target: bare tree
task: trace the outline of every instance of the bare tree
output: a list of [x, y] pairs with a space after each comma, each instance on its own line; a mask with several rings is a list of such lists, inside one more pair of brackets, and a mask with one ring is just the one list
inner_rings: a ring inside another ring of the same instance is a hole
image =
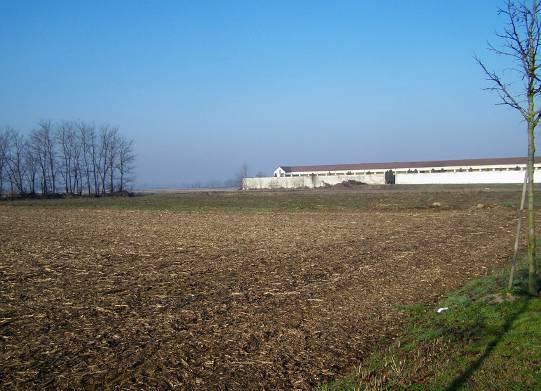
[[237, 184], [240, 190], [241, 189], [243, 188], [243, 179], [248, 177], [248, 165], [247, 163], [243, 163], [240, 168], [236, 178], [236, 179]]
[[10, 185], [11, 195], [35, 194], [39, 191], [44, 196], [57, 191], [57, 184], [65, 194], [82, 195], [85, 188], [90, 196], [93, 192], [96, 196], [119, 190], [124, 191], [133, 177], [135, 156], [133, 150], [133, 140], [126, 139], [119, 133], [119, 129], [104, 124], [97, 133], [94, 125], [64, 121], [55, 126], [49, 121], [41, 121], [38, 128], [25, 135], [10, 128], [0, 131], [0, 195], [4, 193], [6, 180]]
[[118, 162], [120, 140], [118, 132], [118, 128], [114, 127], [109, 130], [108, 140], [109, 139], [107, 152], [108, 156], [109, 187], [111, 195], [115, 190], [115, 177], [116, 169]]
[[126, 190], [126, 185], [134, 179], [131, 176], [133, 172], [134, 167], [135, 155], [133, 149], [134, 141], [120, 136], [119, 142], [118, 149], [118, 158], [117, 167], [119, 175], [119, 190], [121, 193]]
[[[92, 140], [95, 139], [93, 126], [87, 125], [85, 122], [81, 122], [77, 125], [79, 133], [79, 141], [81, 148], [81, 175], [84, 175], [86, 182], [86, 186], [88, 195], [91, 195], [91, 190], [92, 184], [91, 177], [92, 165], [91, 167], [92, 159]], [[81, 187], [82, 185], [83, 180], [81, 178]]]
[[83, 190], [82, 157], [82, 149], [81, 140], [78, 134], [74, 131], [73, 140], [73, 147], [72, 151], [73, 155], [73, 161], [72, 170], [74, 177], [74, 191], [79, 195], [81, 195]]
[[100, 188], [100, 184], [102, 185], [101, 189], [104, 189], [107, 164], [106, 156], [107, 139], [106, 134], [108, 127], [103, 125], [97, 134], [95, 125], [85, 125], [85, 143], [87, 147], [87, 153], [88, 165], [93, 183], [94, 195], [97, 196], [101, 195]]
[[4, 179], [7, 172], [7, 166], [8, 142], [8, 137], [7, 132], [8, 131], [4, 130], [0, 132], [0, 198], [3, 193], [4, 189]]
[[60, 170], [61, 175], [64, 182], [65, 192], [73, 194], [73, 153], [75, 138], [75, 133], [73, 123], [64, 120], [57, 128], [55, 134], [55, 138], [59, 144]]
[[100, 129], [98, 140], [99, 138], [98, 147], [98, 170], [101, 183], [101, 193], [105, 194], [108, 188], [110, 193], [115, 192], [115, 182], [116, 166], [118, 162], [119, 136], [119, 129], [116, 127], [112, 127], [108, 125], [103, 125]]
[[8, 142], [7, 165], [11, 189], [11, 194], [14, 195], [17, 193], [21, 194], [25, 194], [25, 181], [24, 179], [26, 174], [24, 161], [25, 155], [25, 144], [24, 137], [16, 130], [9, 128], [7, 131]]
[[508, 20], [502, 33], [496, 34], [503, 44], [498, 48], [489, 43], [489, 49], [498, 55], [508, 57], [517, 65], [512, 69], [521, 81], [520, 85], [503, 79], [503, 76], [489, 69], [480, 59], [476, 58], [492, 85], [489, 89], [497, 93], [502, 104], [517, 110], [525, 121], [527, 126], [528, 144], [528, 163], [527, 167], [528, 183], [528, 265], [529, 271], [528, 286], [529, 294], [537, 295], [536, 245], [534, 197], [535, 130], [541, 118], [541, 110], [538, 103], [541, 92], [541, 80], [538, 72], [541, 64], [537, 56], [541, 38], [541, 26], [539, 20], [539, 0], [533, 0], [529, 5], [522, 1], [515, 1], [507, 0], [504, 7], [498, 11], [502, 15]]
[[109, 131], [109, 127], [106, 125], [100, 127], [98, 138], [98, 162], [98, 171], [100, 179], [101, 189], [97, 191], [97, 194], [105, 193], [105, 185], [107, 177], [107, 171], [109, 166], [108, 161], [109, 136], [108, 138]]
[[49, 191], [48, 180], [48, 165], [47, 150], [43, 141], [44, 137], [43, 129], [39, 128], [32, 131], [30, 135], [29, 144], [29, 148], [32, 154], [36, 160], [38, 167], [40, 171], [40, 186], [42, 195], [47, 195]]
[[39, 165], [37, 157], [33, 152], [32, 147], [30, 140], [26, 139], [24, 142], [24, 163], [26, 170], [26, 174], [27, 188], [29, 192], [32, 196], [36, 194], [36, 182], [38, 175], [39, 169]]
[[95, 196], [99, 196], [99, 148], [97, 142], [97, 137], [96, 132], [94, 126], [88, 128], [88, 134], [87, 132], [88, 137], [89, 151], [92, 170], [92, 175], [94, 182], [94, 192]]
[[57, 190], [56, 185], [57, 165], [56, 162], [56, 149], [53, 134], [53, 125], [51, 121], [41, 121], [39, 125], [39, 132], [40, 140], [44, 153], [44, 158], [47, 166], [47, 170], [45, 174], [47, 177], [47, 181], [49, 184], [49, 189], [52, 193], [56, 193]]

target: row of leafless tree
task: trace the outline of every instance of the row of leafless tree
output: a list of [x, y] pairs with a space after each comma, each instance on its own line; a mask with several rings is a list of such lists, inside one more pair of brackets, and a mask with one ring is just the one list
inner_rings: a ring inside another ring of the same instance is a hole
[[12, 128], [6, 128], [0, 131], [0, 195], [22, 196], [39, 195], [45, 196], [62, 193], [74, 195], [81, 195], [85, 194], [97, 196], [106, 194], [127, 191], [133, 179], [135, 158], [132, 140], [121, 135], [118, 128], [108, 125], [96, 126], [87, 122], [64, 121], [56, 123], [49, 121], [41, 121], [39, 126], [28, 134], [24, 134]]

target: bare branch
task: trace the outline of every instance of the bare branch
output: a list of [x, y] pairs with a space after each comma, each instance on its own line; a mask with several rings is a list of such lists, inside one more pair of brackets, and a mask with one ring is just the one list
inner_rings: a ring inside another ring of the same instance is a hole
[[476, 61], [481, 67], [487, 76], [489, 81], [493, 82], [495, 85], [495, 87], [490, 87], [486, 89], [496, 91], [499, 93], [500, 98], [504, 104], [514, 108], [517, 110], [526, 118], [529, 116], [526, 109], [522, 107], [512, 94], [509, 91], [507, 86], [505, 85], [497, 74], [489, 70], [485, 65], [478, 57], [474, 57]]

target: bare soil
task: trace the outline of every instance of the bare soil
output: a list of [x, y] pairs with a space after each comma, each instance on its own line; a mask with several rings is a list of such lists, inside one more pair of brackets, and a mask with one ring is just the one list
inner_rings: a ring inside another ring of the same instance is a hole
[[454, 210], [434, 209], [395, 211], [313, 212], [227, 212], [179, 213], [135, 210], [17, 207], [0, 204], [0, 385], [3, 389], [158, 388], [203, 389], [306, 389], [344, 373], [363, 360], [384, 336], [394, 336], [404, 315], [398, 305], [435, 301], [443, 294], [507, 262], [512, 244], [516, 212], [503, 206]]

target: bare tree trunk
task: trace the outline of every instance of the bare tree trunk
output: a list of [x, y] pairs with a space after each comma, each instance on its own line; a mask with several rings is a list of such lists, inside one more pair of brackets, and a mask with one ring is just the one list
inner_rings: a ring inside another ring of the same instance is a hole
[[537, 295], [536, 247], [535, 217], [534, 194], [534, 174], [535, 152], [535, 128], [539, 121], [538, 117], [540, 113], [536, 113], [535, 100], [538, 89], [535, 82], [537, 78], [537, 66], [536, 56], [539, 43], [539, 30], [536, 38], [535, 30], [540, 28], [537, 22], [537, 4], [538, 0], [533, 0], [532, 9], [532, 20], [531, 24], [528, 28], [528, 39], [529, 43], [528, 48], [528, 110], [530, 119], [528, 122], [528, 267], [529, 271], [528, 276], [528, 290], [531, 295]]
[[517, 214], [518, 216], [517, 228], [514, 246], [514, 250], [512, 260], [512, 264], [510, 272], [508, 286], [508, 290], [511, 291], [513, 287], [514, 276], [516, 269], [516, 263], [517, 259], [520, 236], [522, 224], [522, 213], [524, 209], [525, 197], [527, 190], [528, 176], [528, 172], [526, 171], [524, 176], [524, 180], [522, 188], [521, 200], [519, 209]]
[[534, 191], [534, 168], [535, 146], [534, 134], [535, 126], [529, 123], [528, 130], [528, 252], [527, 256], [528, 260], [528, 290], [531, 295], [537, 295], [537, 281], [536, 258], [536, 243], [535, 220]]

